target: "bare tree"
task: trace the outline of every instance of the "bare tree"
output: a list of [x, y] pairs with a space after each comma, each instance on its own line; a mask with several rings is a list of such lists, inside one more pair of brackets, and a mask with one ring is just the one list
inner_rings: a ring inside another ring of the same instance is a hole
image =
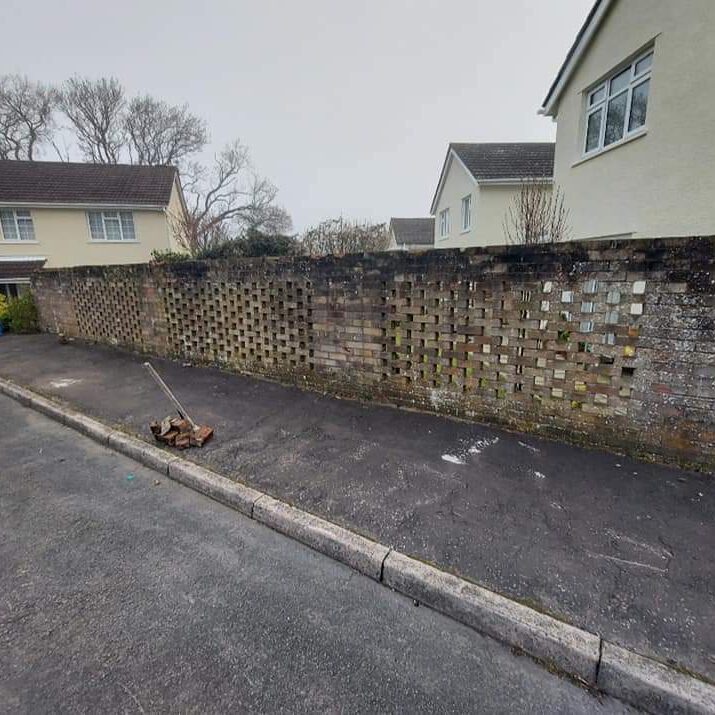
[[341, 255], [371, 251], [381, 251], [386, 250], [389, 240], [386, 224], [372, 224], [367, 222], [347, 221], [342, 218], [336, 219], [330, 219], [308, 229], [301, 238], [302, 247], [305, 253], [312, 256], [329, 255]]
[[55, 126], [53, 113], [57, 102], [57, 93], [49, 86], [31, 81], [21, 75], [7, 75], [0, 78], [0, 158], [5, 159], [9, 158], [31, 160], [35, 159], [38, 147], [45, 143], [51, 142]]
[[564, 204], [564, 197], [561, 189], [539, 179], [527, 178], [522, 180], [520, 191], [514, 198], [506, 213], [504, 221], [504, 233], [509, 243], [525, 245], [531, 245], [560, 242], [569, 239], [570, 229], [568, 222], [569, 213]]
[[203, 149], [209, 139], [205, 121], [190, 113], [187, 106], [171, 106], [164, 102], [146, 95], [132, 99], [128, 106], [124, 122], [132, 161], [137, 164], [160, 165], [177, 164], [190, 155]]
[[277, 189], [266, 179], [258, 176], [251, 165], [248, 149], [238, 141], [225, 147], [215, 158], [213, 167], [209, 170], [196, 164], [189, 167], [184, 175], [183, 184], [188, 197], [187, 212], [171, 217], [181, 247], [193, 256], [201, 255], [207, 251], [231, 240], [249, 228], [278, 233], [290, 230], [291, 220], [286, 211], [275, 204]]
[[103, 78], [96, 80], [75, 76], [65, 82], [61, 94], [61, 107], [73, 126], [79, 147], [85, 159], [94, 163], [114, 164], [120, 161], [121, 153], [126, 141], [124, 122], [124, 113], [126, 104], [124, 88], [116, 78]]

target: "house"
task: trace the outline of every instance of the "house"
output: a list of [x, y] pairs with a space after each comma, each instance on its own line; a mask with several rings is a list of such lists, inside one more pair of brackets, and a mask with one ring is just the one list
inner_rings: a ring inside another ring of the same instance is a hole
[[573, 238], [686, 236], [715, 234], [715, 101], [715, 2], [711, 0], [597, 0], [588, 15], [549, 90], [540, 111], [557, 122], [554, 182], [563, 189], [570, 217]]
[[514, 199], [519, 193], [525, 180], [541, 182], [549, 191], [552, 181], [554, 153], [554, 143], [450, 143], [430, 210], [435, 219], [434, 247], [441, 248], [503, 244], [507, 242], [504, 230], [505, 217]]
[[28, 281], [32, 268], [86, 265], [138, 263], [148, 261], [153, 250], [177, 249], [174, 221], [186, 210], [177, 169], [169, 166], [144, 166], [2, 160], [0, 164], [0, 290], [7, 295], [16, 295]]
[[389, 244], [387, 250], [391, 251], [400, 250], [424, 250], [434, 247], [434, 217], [421, 218], [391, 218], [389, 225]]

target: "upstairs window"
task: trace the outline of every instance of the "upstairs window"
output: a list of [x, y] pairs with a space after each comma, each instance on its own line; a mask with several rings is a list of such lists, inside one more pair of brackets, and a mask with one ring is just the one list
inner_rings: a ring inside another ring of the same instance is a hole
[[440, 237], [444, 238], [448, 236], [450, 232], [450, 217], [449, 208], [446, 208], [439, 213], [439, 227]]
[[461, 231], [468, 231], [471, 227], [471, 213], [472, 197], [471, 194], [462, 198], [461, 205]]
[[134, 225], [132, 211], [88, 211], [87, 214], [92, 241], [136, 241], [136, 235]]
[[18, 209], [0, 209], [0, 224], [2, 231], [2, 235], [5, 241], [35, 241], [34, 227], [30, 211]]
[[645, 126], [653, 55], [652, 50], [640, 56], [626, 68], [620, 70], [605, 81], [589, 91], [586, 96], [586, 131], [584, 151], [589, 154], [605, 148], [625, 138], [630, 134]]

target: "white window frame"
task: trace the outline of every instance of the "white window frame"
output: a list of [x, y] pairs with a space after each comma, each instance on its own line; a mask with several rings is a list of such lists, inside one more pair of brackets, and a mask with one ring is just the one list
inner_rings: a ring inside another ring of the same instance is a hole
[[451, 227], [450, 220], [450, 211], [449, 206], [439, 212], [439, 235], [441, 239], [449, 237]]
[[[581, 148], [583, 157], [590, 157], [606, 151], [627, 141], [632, 137], [641, 135], [647, 131], [647, 110], [645, 123], [637, 128], [630, 130], [629, 126], [632, 100], [634, 90], [651, 79], [652, 68], [654, 59], [654, 46], [641, 53], [629, 63], [610, 73], [606, 79], [588, 89], [584, 94], [584, 123]], [[605, 146], [605, 139], [609, 101], [627, 93], [627, 98], [624, 119], [623, 134], [621, 138]], [[598, 113], [602, 114], [597, 147], [587, 151], [589, 118]], [[625, 71], [630, 71], [628, 84], [623, 88], [612, 93], [610, 89], [612, 80]], [[650, 67], [636, 76], [636, 66], [648, 56], [652, 56]], [[592, 102], [592, 98], [600, 92], [604, 93], [602, 98]], [[648, 98], [650, 101], [650, 89]]]
[[[34, 221], [30, 209], [16, 209], [5, 207], [0, 207], [0, 211], [5, 212], [10, 212], [12, 215], [17, 238], [7, 238], [0, 222], [0, 232], [4, 243], [19, 244], [34, 244], [38, 243], [35, 232], [34, 225]], [[32, 238], [22, 238], [20, 228], [20, 219], [24, 222], [29, 222], [32, 234]], [[22, 214], [18, 218], [18, 212]]]
[[[139, 242], [136, 226], [134, 219], [134, 212], [130, 210], [114, 209], [92, 209], [85, 212], [90, 239], [89, 243], [120, 243], [122, 244]], [[92, 226], [90, 218], [90, 214], [101, 214], [103, 238], [98, 238], [93, 235]], [[111, 215], [116, 215], [116, 219], [118, 223], [119, 231], [121, 238], [117, 239], [113, 239], [107, 238], [107, 220], [115, 220]], [[134, 234], [132, 238], [125, 238], [121, 217], [122, 214], [129, 214], [132, 224]]]
[[472, 194], [470, 193], [462, 198], [461, 203], [461, 232], [464, 233], [469, 231], [472, 226]]

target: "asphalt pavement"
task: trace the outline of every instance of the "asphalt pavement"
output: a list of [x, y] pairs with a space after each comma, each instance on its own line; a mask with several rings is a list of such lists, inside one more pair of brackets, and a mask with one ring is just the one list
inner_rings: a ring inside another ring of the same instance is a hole
[[[197, 420], [216, 427], [216, 438], [201, 450], [191, 450], [186, 456], [214, 470], [345, 527], [567, 621], [628, 649], [715, 678], [715, 479], [704, 475], [474, 424], [381, 406], [351, 402], [210, 368], [185, 367], [175, 361], [151, 359]], [[62, 346], [54, 335], [7, 336], [0, 337], [0, 375], [151, 441], [147, 423], [173, 411], [142, 366], [144, 356], [78, 341]]]
[[623, 713], [632, 711], [617, 701], [595, 695], [496, 642], [403, 597], [333, 561], [157, 474], [6, 398], [0, 397], [0, 680], [0, 713], [90, 712], [345, 712]]

